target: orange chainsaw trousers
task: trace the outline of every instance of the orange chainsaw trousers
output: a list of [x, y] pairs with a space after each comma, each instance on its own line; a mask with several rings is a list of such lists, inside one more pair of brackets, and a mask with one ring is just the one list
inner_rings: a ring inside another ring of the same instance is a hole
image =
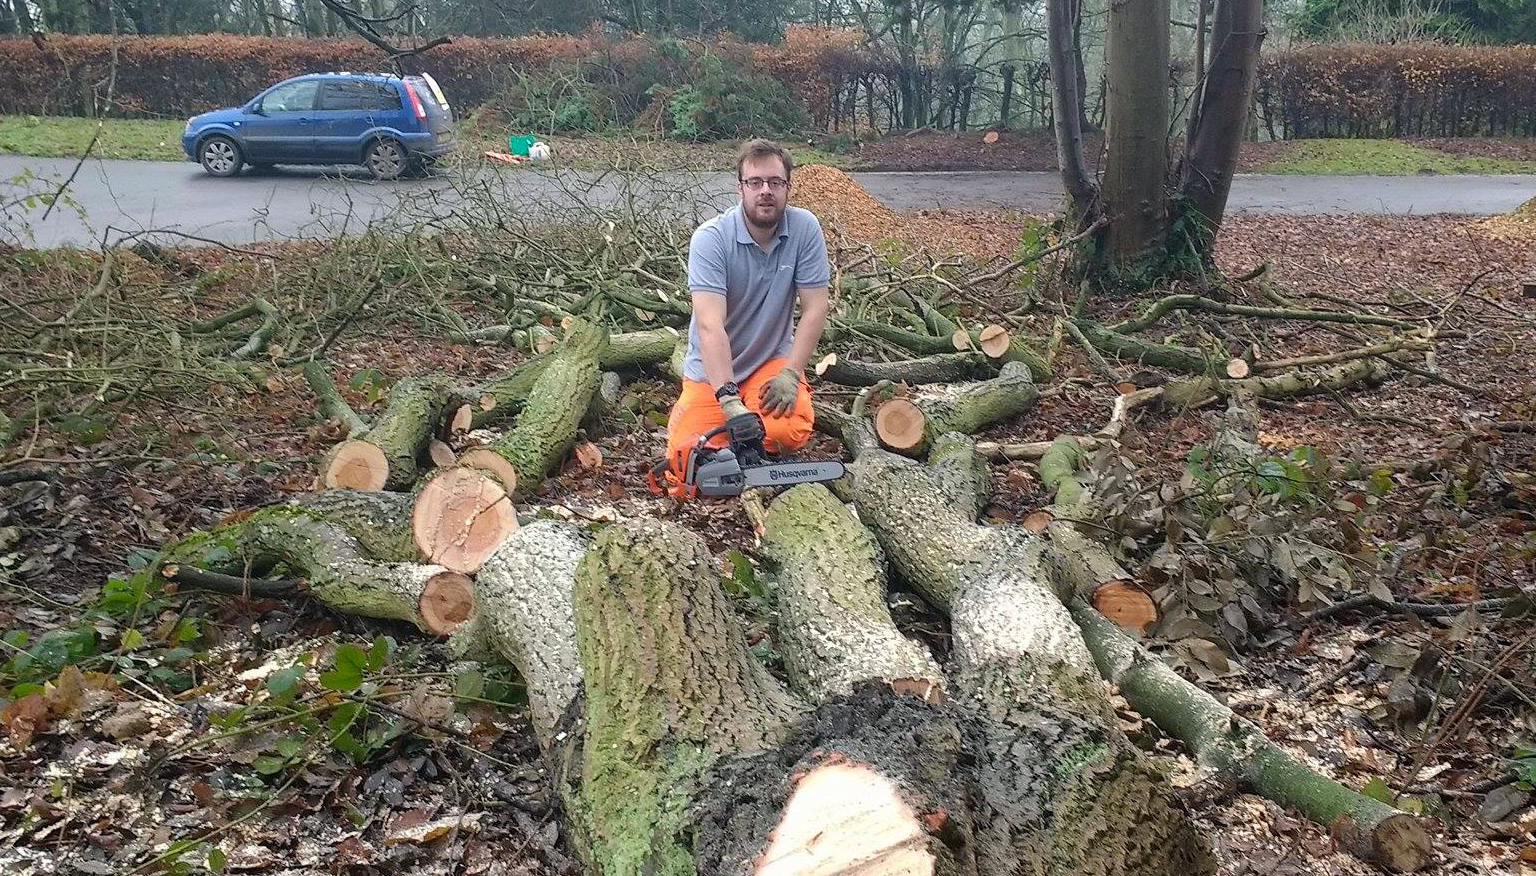
[[[689, 452], [704, 434], [725, 425], [725, 416], [711, 386], [705, 382], [684, 380], [681, 395], [669, 414], [666, 487], [668, 493], [677, 498], [691, 498], [683, 483]], [[762, 417], [765, 435], [764, 448], [767, 453], [777, 455], [792, 453], [804, 447], [812, 437], [814, 418], [810, 390], [802, 376], [794, 409], [783, 416], [763, 415], [760, 394], [763, 386], [776, 377], [787, 363], [787, 359], [774, 359], [762, 365], [739, 386], [742, 400], [748, 409]], [[727, 436], [722, 433], [709, 440], [707, 446], [714, 450], [727, 446]]]

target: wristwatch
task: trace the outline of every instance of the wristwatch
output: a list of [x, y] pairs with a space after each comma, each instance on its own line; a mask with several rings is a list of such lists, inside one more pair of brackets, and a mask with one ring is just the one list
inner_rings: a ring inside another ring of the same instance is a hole
[[738, 385], [734, 382], [726, 382], [714, 393], [717, 401], [727, 396], [740, 396]]

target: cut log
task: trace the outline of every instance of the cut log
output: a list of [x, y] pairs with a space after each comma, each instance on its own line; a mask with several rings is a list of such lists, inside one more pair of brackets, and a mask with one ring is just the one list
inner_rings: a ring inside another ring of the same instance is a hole
[[[967, 335], [966, 346], [960, 348], [958, 335], [936, 336], [875, 322], [841, 320], [834, 323], [827, 333], [828, 340], [833, 341], [849, 335], [875, 338], [919, 356], [929, 356], [939, 354], [952, 354], [958, 350], [978, 350], [979, 334]], [[1042, 381], [1049, 379], [1052, 371], [1047, 359], [1017, 339], [1011, 339], [1007, 351], [1003, 354], [1002, 361], [1017, 361], [1027, 366], [1035, 380]]]
[[970, 332], [962, 328], [956, 328], [951, 335], [951, 344], [954, 350], [962, 352], [969, 351], [973, 351], [976, 349]]
[[676, 526], [655, 520], [630, 520], [605, 528], [578, 566], [575, 602], [577, 641], [586, 690], [585, 727], [571, 731], [583, 740], [579, 761], [565, 763], [566, 771], [580, 771], [561, 783], [577, 846], [591, 872], [604, 874], [695, 873], [690, 808], [697, 784], [720, 755], [765, 751], [783, 742], [803, 708], [748, 653], [745, 637], [725, 598], [713, 560], [701, 538]]
[[1385, 379], [1391, 368], [1380, 356], [1351, 360], [1321, 371], [1299, 371], [1235, 380], [1219, 380], [1208, 377], [1178, 380], [1164, 387], [1163, 404], [1178, 409], [1197, 407], [1236, 393], [1245, 393], [1258, 398], [1287, 398], [1326, 392], [1335, 392], [1358, 383], [1375, 383]]
[[1144, 633], [1158, 622], [1159, 614], [1156, 603], [1149, 594], [1129, 580], [1122, 579], [1105, 582], [1094, 589], [1091, 595], [1091, 604], [1098, 612], [1121, 628], [1138, 633]]
[[[969, 383], [926, 388], [898, 406], [895, 399], [882, 405], [877, 413], [876, 431], [883, 444], [892, 450], [908, 455], [918, 455], [937, 437], [947, 432], [973, 433], [1024, 412], [1032, 407], [1038, 398], [1038, 392], [1030, 376], [1029, 369], [1020, 363], [1008, 362], [996, 378]], [[895, 404], [895, 409], [886, 413]]]
[[888, 400], [877, 409], [875, 420], [875, 428], [884, 446], [903, 454], [916, 455], [926, 446], [927, 434], [927, 419], [922, 410], [910, 399], [897, 397]]
[[434, 439], [429, 442], [428, 455], [435, 466], [440, 468], [452, 466], [456, 463], [456, 457], [451, 447], [440, 440]]
[[1213, 369], [1202, 351], [1193, 348], [1167, 344], [1158, 344], [1114, 331], [1090, 320], [1079, 319], [1071, 321], [1094, 348], [1127, 361], [1196, 374], [1205, 375]]
[[357, 439], [350, 439], [335, 446], [321, 462], [324, 486], [340, 489], [373, 491], [384, 490], [389, 480], [390, 468], [388, 459], [384, 451], [375, 444]]
[[881, 363], [875, 362], [854, 362], [830, 353], [823, 361], [824, 369], [820, 364], [818, 373], [824, 381], [849, 386], [873, 386], [885, 381], [915, 385], [958, 382], [994, 377], [998, 367], [983, 356], [973, 352], [939, 354], [921, 358]]
[[461, 465], [481, 471], [492, 479], [509, 495], [515, 494], [518, 483], [517, 471], [505, 457], [488, 448], [481, 447], [472, 449], [464, 453], [459, 461]]
[[508, 495], [500, 483], [479, 469], [467, 464], [439, 470], [422, 480], [414, 497], [411, 514], [411, 527], [415, 543], [422, 555], [431, 561], [458, 572], [469, 573], [477, 571], [484, 563], [518, 527], [516, 512]]
[[885, 600], [886, 585], [874, 538], [832, 494], [820, 485], [801, 485], [781, 494], [768, 509], [763, 537], [764, 551], [772, 561], [786, 665], [793, 687], [812, 703], [821, 703], [835, 695], [849, 695], [856, 684], [875, 678], [903, 691], [919, 691], [928, 702], [939, 702], [944, 686], [942, 674], [927, 650], [898, 633]]
[[1170, 788], [1119, 731], [1089, 652], [1056, 593], [1044, 542], [1012, 527], [981, 527], [947, 496], [938, 478], [925, 466], [883, 451], [859, 452], [853, 467], [854, 494], [861, 519], [871, 526], [896, 570], [934, 605], [952, 614], [956, 701], [982, 728], [976, 766], [981, 799], [977, 814], [977, 868], [989, 872], [1109, 873], [1126, 872], [1206, 873], [1214, 867], [1204, 839], [1178, 805]]
[[1251, 723], [1184, 679], [1093, 610], [1077, 602], [1070, 608], [1102, 675], [1114, 684], [1133, 708], [1184, 744], [1200, 763], [1239, 786], [1297, 810], [1310, 820], [1327, 827], [1340, 845], [1357, 856], [1400, 872], [1414, 872], [1429, 865], [1433, 852], [1432, 838], [1421, 822], [1413, 816], [1351, 790], [1303, 765]]
[[655, 365], [669, 361], [679, 340], [686, 339], [676, 328], [664, 327], [653, 330], [618, 333], [610, 336], [608, 346], [600, 358], [600, 367], [606, 371], [617, 371]]
[[468, 404], [462, 404], [456, 408], [448, 423], [448, 433], [453, 436], [460, 435], [468, 431], [472, 427], [474, 412], [472, 407]]
[[577, 430], [588, 409], [599, 383], [598, 360], [607, 343], [607, 335], [599, 328], [578, 319], [561, 347], [553, 356], [535, 382], [515, 426], [504, 437], [488, 447], [464, 455], [462, 465], [483, 468], [505, 478], [505, 469], [487, 461], [486, 453], [494, 454], [506, 462], [516, 474], [512, 493], [514, 497], [533, 491], [559, 466], [575, 443]]
[[1240, 379], [1248, 377], [1252, 370], [1250, 363], [1244, 359], [1240, 358], [1232, 358], [1227, 363], [1224, 369], [1227, 377], [1234, 379]]
[[309, 593], [336, 611], [368, 617], [407, 621], [436, 636], [452, 633], [469, 616], [473, 603], [472, 582], [465, 576], [436, 565], [382, 562], [368, 558], [361, 544], [338, 525], [301, 508], [275, 506], [262, 510], [241, 522], [190, 537], [163, 550], [155, 566], [182, 565], [229, 575], [264, 575], [275, 568], [306, 581]]
[[448, 383], [443, 377], [405, 378], [392, 388], [386, 408], [367, 431], [338, 445], [322, 459], [319, 467], [323, 482], [327, 487], [369, 490], [387, 489], [398, 490], [407, 488], [416, 480], [419, 470], [417, 462], [440, 418], [448, 393]]
[[546, 751], [555, 745], [559, 721], [581, 690], [582, 674], [577, 650], [573, 606], [576, 567], [590, 544], [585, 533], [571, 524], [539, 519], [511, 534], [481, 568], [474, 579], [475, 614], [448, 643], [455, 653], [465, 657], [505, 661], [516, 667], [526, 683], [533, 729]]
[[1010, 346], [1010, 336], [1007, 330], [999, 325], [993, 324], [987, 326], [980, 330], [977, 339], [978, 346], [987, 356], [993, 359], [1000, 359], [1005, 356]]

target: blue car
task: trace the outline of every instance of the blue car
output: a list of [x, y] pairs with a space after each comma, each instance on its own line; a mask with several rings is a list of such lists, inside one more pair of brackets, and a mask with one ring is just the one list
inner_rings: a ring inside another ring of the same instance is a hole
[[242, 106], [199, 115], [189, 120], [183, 135], [183, 148], [191, 160], [199, 162], [208, 173], [221, 178], [236, 175], [246, 163], [258, 169], [280, 164], [360, 164], [379, 179], [394, 179], [407, 172], [420, 170], [455, 147], [452, 111], [436, 82], [427, 74], [403, 77], [375, 74], [327, 73], [298, 76], [270, 87]]

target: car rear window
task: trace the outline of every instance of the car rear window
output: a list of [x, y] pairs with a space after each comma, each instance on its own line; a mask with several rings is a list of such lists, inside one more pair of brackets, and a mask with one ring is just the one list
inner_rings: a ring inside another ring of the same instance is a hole
[[374, 111], [398, 111], [403, 107], [399, 93], [393, 86], [365, 81], [330, 81], [324, 83], [320, 97], [320, 109], [327, 110]]
[[424, 107], [430, 116], [437, 117], [444, 115], [449, 109], [438, 100], [437, 92], [425, 78], [417, 76], [410, 76], [405, 78], [422, 102]]

